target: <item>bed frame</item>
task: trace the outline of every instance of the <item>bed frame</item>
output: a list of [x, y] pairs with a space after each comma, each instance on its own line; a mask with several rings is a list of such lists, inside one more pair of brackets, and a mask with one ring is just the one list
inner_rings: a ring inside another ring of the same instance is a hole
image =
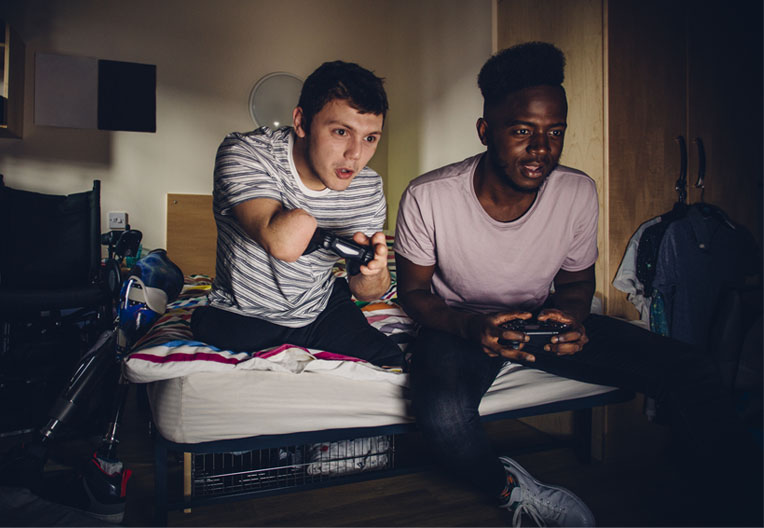
[[[395, 464], [395, 439], [417, 431], [414, 423], [347, 429], [334, 429], [277, 435], [263, 435], [245, 438], [196, 443], [179, 443], [166, 440], [156, 429], [155, 440], [155, 520], [157, 525], [166, 525], [168, 510], [188, 510], [193, 507], [299, 490], [303, 490], [376, 478], [412, 470], [412, 466], [400, 467]], [[259, 465], [247, 469], [237, 466], [237, 471], [219, 471], [214, 475], [197, 468], [198, 462], [211, 457], [218, 457], [230, 466], [234, 457], [250, 453], [293, 453], [311, 444], [383, 436], [390, 439], [390, 448], [382, 471], [374, 471], [323, 478], [298, 478], [293, 470], [297, 464], [285, 463], [270, 467]], [[187, 273], [214, 275], [216, 231], [212, 214], [212, 197], [207, 195], [168, 194], [167, 203], [167, 254]], [[482, 421], [535, 417], [572, 410], [572, 434], [565, 437], [564, 443], [573, 447], [581, 461], [587, 461], [591, 458], [592, 409], [603, 405], [626, 402], [634, 397], [633, 392], [615, 390], [606, 393], [560, 401], [483, 416]], [[183, 454], [184, 477], [183, 491], [180, 499], [170, 498], [168, 473], [170, 453]], [[238, 485], [220, 493], [194, 494], [195, 486], [212, 483], [224, 487], [222, 480], [234, 476], [239, 484], [245, 481], [249, 485]], [[289, 477], [272, 485], [259, 486], [259, 481], [287, 472]]]
[[[194, 455], [252, 452], [259, 452], [291, 446], [303, 446], [316, 443], [331, 442], [384, 435], [392, 438], [416, 432], [416, 424], [400, 424], [387, 426], [311, 431], [281, 435], [264, 435], [246, 438], [190, 444], [172, 442], [165, 439], [157, 432], [155, 440], [155, 521], [157, 526], [165, 526], [167, 522], [167, 511], [189, 510], [194, 507], [248, 499], [258, 497], [380, 478], [415, 470], [421, 466], [397, 466], [391, 461], [380, 471], [372, 471], [343, 476], [303, 480], [299, 479], [270, 486], [200, 497], [194, 497], [191, 491], [196, 479], [192, 467]], [[555, 440], [553, 444], [538, 446], [539, 450], [557, 447], [572, 446], [581, 462], [589, 462], [591, 453], [592, 409], [599, 406], [625, 402], [633, 398], [633, 393], [619, 389], [602, 394], [557, 402], [483, 416], [481, 420], [485, 422], [507, 419], [517, 419], [568, 411], [573, 411], [574, 434], [566, 440]], [[168, 455], [172, 453], [184, 453], [184, 487], [182, 500], [168, 500]], [[260, 471], [289, 470], [291, 466], [281, 466], [274, 468], [266, 468]]]

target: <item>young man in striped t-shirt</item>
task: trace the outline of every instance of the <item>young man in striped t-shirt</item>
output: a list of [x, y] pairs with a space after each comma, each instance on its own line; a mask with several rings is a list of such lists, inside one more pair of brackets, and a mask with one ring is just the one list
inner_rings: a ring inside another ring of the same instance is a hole
[[[369, 324], [351, 299], [351, 293], [361, 300], [376, 300], [390, 287], [385, 236], [381, 231], [387, 210], [380, 176], [366, 166], [378, 146], [388, 105], [381, 78], [356, 64], [337, 61], [324, 63], [306, 79], [293, 118], [293, 126], [274, 130], [264, 127], [248, 133], [231, 133], [220, 145], [215, 162], [213, 208], [218, 231], [216, 275], [209, 298], [209, 306], [196, 309], [192, 321], [195, 338], [223, 349], [251, 351], [287, 343], [363, 358], [378, 365], [402, 366], [402, 352], [396, 344]], [[348, 280], [335, 278], [331, 270], [338, 257], [325, 249], [306, 252], [317, 227], [374, 247], [374, 259], [349, 275]]]

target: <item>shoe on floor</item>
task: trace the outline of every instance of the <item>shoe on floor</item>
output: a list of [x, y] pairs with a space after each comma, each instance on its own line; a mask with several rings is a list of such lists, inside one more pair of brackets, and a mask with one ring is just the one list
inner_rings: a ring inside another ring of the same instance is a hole
[[511, 491], [509, 499], [503, 507], [513, 512], [513, 526], [520, 526], [524, 517], [529, 518], [539, 526], [571, 526], [590, 527], [595, 526], [594, 515], [582, 500], [570, 491], [562, 487], [545, 484], [536, 479], [515, 461], [508, 457], [498, 457], [505, 469], [513, 478], [516, 485]]
[[[69, 471], [63, 470], [53, 473], [45, 479], [41, 495], [45, 500], [77, 510], [105, 523], [120, 524], [124, 517], [126, 501], [126, 487], [131, 474], [130, 469], [123, 469], [121, 462], [115, 464], [100, 458], [95, 455], [85, 464], [82, 471]], [[115, 470], [116, 465], [120, 466]]]

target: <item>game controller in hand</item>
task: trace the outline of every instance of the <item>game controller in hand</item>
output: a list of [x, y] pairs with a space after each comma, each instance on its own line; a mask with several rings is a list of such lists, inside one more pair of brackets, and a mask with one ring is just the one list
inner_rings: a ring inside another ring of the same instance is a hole
[[367, 264], [374, 259], [374, 248], [370, 245], [363, 245], [359, 244], [352, 239], [341, 237], [323, 229], [317, 228], [309, 245], [303, 254], [307, 254], [319, 248], [330, 250], [339, 256], [361, 265]]
[[[553, 320], [539, 321], [535, 319], [524, 320], [520, 319], [513, 319], [500, 325], [501, 328], [523, 333], [529, 336], [530, 340], [525, 343], [524, 350], [543, 351], [544, 345], [550, 343], [553, 336], [564, 333], [570, 329], [570, 325]], [[516, 347], [522, 342], [499, 339], [503, 343], [508, 343]]]

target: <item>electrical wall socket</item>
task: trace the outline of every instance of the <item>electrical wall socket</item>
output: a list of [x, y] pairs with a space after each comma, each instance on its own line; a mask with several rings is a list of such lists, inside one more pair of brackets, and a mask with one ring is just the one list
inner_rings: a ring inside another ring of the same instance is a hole
[[125, 212], [108, 212], [108, 222], [110, 230], [125, 230], [128, 223], [128, 214]]

